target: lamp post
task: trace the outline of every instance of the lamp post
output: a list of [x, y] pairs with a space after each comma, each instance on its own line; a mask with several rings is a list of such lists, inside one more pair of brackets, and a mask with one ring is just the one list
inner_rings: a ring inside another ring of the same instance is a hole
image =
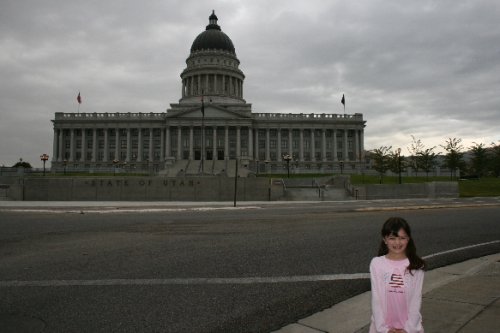
[[343, 174], [344, 163], [345, 162], [341, 161], [339, 163], [341, 174]]
[[120, 161], [115, 158], [112, 162], [114, 167], [114, 177], [116, 174], [116, 167], [119, 162]]
[[256, 164], [256, 174], [258, 177], [259, 173], [259, 169], [260, 165], [259, 164], [259, 160], [257, 160], [259, 159], [255, 160]]
[[67, 162], [69, 162], [65, 159], [63, 162], [64, 170], [64, 176], [66, 174]]
[[43, 175], [45, 176], [46, 169], [45, 164], [46, 166], [46, 162], [49, 158], [49, 155], [44, 153], [44, 154], [41, 155], [40, 158], [43, 163]]
[[402, 184], [401, 171], [401, 148], [399, 148], [397, 149], [398, 161], [398, 174], [399, 184]]
[[290, 162], [292, 158], [290, 154], [286, 154], [282, 156], [283, 160], [285, 160], [287, 164], [287, 177], [290, 178]]

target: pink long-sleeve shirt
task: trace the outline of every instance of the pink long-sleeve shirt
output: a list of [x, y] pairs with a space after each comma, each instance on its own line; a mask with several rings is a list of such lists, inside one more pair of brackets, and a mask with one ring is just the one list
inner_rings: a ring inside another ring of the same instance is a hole
[[401, 324], [403, 329], [408, 333], [423, 333], [421, 312], [422, 290], [424, 275], [423, 270], [413, 270], [411, 275], [406, 268], [409, 264], [408, 258], [402, 261], [392, 261], [383, 256], [373, 258], [370, 264], [371, 288], [372, 297], [371, 299], [372, 313], [370, 329], [369, 333], [387, 333], [390, 328], [399, 328], [394, 326]]

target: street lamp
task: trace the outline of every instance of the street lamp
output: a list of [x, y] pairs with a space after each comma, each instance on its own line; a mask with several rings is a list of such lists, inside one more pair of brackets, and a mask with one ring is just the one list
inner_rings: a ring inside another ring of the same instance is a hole
[[341, 174], [343, 174], [344, 163], [345, 162], [341, 161], [339, 163]]
[[290, 161], [292, 160], [292, 156], [290, 154], [286, 154], [282, 156], [283, 160], [285, 160], [287, 163], [287, 177], [290, 178]]
[[66, 174], [66, 169], [68, 160], [67, 162], [66, 158], [63, 162], [64, 170], [64, 174]]
[[120, 161], [116, 159], [115, 158], [112, 162], [114, 166], [114, 177], [116, 174], [116, 166], [119, 162]]
[[44, 153], [44, 154], [41, 155], [40, 158], [43, 163], [43, 175], [45, 176], [46, 169], [45, 166], [46, 162], [49, 158], [49, 155]]
[[399, 184], [402, 184], [401, 171], [401, 148], [399, 148], [397, 149], [398, 161], [398, 172]]

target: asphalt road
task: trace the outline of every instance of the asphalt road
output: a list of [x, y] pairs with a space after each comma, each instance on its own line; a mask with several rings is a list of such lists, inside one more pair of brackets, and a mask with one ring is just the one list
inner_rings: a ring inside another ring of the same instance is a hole
[[[471, 246], [500, 240], [500, 206], [406, 210], [396, 203], [399, 209], [344, 211], [325, 204], [312, 204], [248, 206], [235, 209], [178, 209], [143, 211], [84, 210], [24, 211], [0, 210], [0, 326], [15, 327], [16, 331], [69, 332], [268, 332], [369, 289], [369, 280], [352, 274], [368, 272], [369, 261], [377, 252], [380, 227], [387, 217], [395, 215], [403, 216], [410, 222], [419, 253], [423, 256], [446, 252], [429, 258], [429, 266], [435, 267], [477, 256], [500, 251], [499, 242], [475, 247]], [[345, 279], [337, 279], [339, 274], [348, 274]]]

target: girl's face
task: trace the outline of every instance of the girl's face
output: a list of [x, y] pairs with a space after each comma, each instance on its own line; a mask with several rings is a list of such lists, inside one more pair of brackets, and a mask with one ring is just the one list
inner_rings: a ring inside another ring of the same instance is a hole
[[407, 234], [404, 229], [400, 229], [396, 236], [392, 234], [384, 237], [384, 241], [387, 246], [388, 250], [388, 257], [392, 259], [402, 259], [406, 258], [406, 248], [408, 244], [409, 240], [409, 236]]

